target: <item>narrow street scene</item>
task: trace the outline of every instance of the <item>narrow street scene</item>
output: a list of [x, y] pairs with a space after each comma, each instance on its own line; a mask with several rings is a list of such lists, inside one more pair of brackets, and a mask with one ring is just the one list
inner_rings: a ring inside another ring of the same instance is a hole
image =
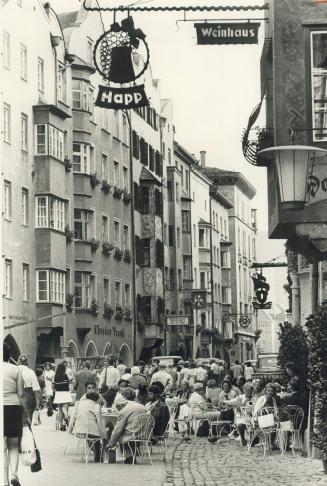
[[40, 0], [0, 0], [0, 215], [0, 311], [3, 346], [2, 364], [3, 486], [72, 486], [129, 484], [137, 486], [327, 486], [327, 0]]

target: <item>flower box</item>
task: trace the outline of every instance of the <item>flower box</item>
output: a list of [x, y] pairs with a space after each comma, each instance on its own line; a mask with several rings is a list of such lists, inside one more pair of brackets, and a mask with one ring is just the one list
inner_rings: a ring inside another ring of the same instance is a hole
[[92, 252], [96, 252], [100, 245], [100, 241], [99, 240], [95, 240], [93, 237], [90, 241], [91, 246], [91, 250]]
[[124, 252], [124, 253], [123, 257], [125, 262], [130, 263], [131, 263], [132, 259], [131, 253], [130, 250], [126, 249]]
[[103, 316], [105, 318], [110, 319], [114, 313], [114, 309], [109, 304], [105, 303], [104, 305], [104, 309]]
[[119, 261], [121, 261], [123, 256], [123, 253], [121, 249], [120, 251], [120, 249], [116, 247], [115, 250], [114, 254], [114, 258], [118, 260]]
[[102, 253], [106, 256], [110, 256], [111, 253], [114, 249], [115, 248], [114, 245], [109, 242], [104, 242], [102, 245]]
[[121, 199], [123, 194], [123, 193], [122, 189], [121, 189], [116, 186], [115, 185], [113, 193], [113, 197], [117, 199]]
[[97, 178], [97, 174], [95, 173], [90, 175], [90, 184], [93, 189], [98, 185], [100, 184], [100, 180]]
[[104, 181], [103, 179], [102, 184], [101, 190], [106, 194], [109, 194], [110, 192], [111, 187], [109, 183], [105, 180]]
[[125, 190], [123, 192], [123, 200], [126, 205], [130, 204], [130, 203], [132, 199], [132, 194]]

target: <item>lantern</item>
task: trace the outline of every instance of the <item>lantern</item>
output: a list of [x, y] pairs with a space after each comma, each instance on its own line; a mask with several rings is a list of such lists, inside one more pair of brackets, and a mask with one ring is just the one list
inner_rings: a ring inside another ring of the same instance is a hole
[[316, 157], [321, 157], [326, 155], [327, 151], [316, 147], [293, 145], [288, 146], [280, 146], [267, 148], [258, 152], [258, 156], [262, 159], [268, 161], [273, 161], [277, 179], [281, 205], [284, 209], [293, 210], [298, 210], [303, 209], [305, 203], [309, 202], [308, 178], [312, 173]]

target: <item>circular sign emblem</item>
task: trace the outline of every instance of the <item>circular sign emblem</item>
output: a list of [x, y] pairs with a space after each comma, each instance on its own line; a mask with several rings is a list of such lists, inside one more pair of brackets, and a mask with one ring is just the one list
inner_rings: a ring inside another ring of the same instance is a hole
[[192, 303], [194, 308], [202, 308], [204, 305], [204, 299], [202, 295], [201, 294], [197, 294], [192, 297]]
[[106, 79], [111, 82], [120, 84], [129, 83], [137, 79], [144, 73], [148, 66], [149, 62], [149, 49], [145, 39], [145, 35], [141, 29], [135, 29], [133, 19], [130, 16], [122, 21], [120, 26], [117, 22], [111, 25], [111, 29], [100, 36], [95, 45], [93, 53], [94, 63], [99, 73]]
[[250, 326], [251, 322], [251, 319], [250, 318], [246, 316], [243, 316], [239, 318], [239, 324], [242, 328], [246, 328]]

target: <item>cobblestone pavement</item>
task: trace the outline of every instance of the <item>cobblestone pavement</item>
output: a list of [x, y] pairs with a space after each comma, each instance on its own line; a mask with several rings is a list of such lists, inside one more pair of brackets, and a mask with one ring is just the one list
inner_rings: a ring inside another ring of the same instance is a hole
[[308, 459], [300, 457], [295, 457], [289, 452], [282, 456], [279, 451], [269, 452], [265, 458], [257, 447], [252, 449], [249, 455], [239, 442], [222, 438], [220, 443], [211, 444], [204, 438], [193, 438], [190, 443], [184, 442], [176, 443], [170, 452], [166, 468], [167, 473], [165, 486], [260, 486], [327, 486], [327, 475], [323, 474], [322, 461]]

